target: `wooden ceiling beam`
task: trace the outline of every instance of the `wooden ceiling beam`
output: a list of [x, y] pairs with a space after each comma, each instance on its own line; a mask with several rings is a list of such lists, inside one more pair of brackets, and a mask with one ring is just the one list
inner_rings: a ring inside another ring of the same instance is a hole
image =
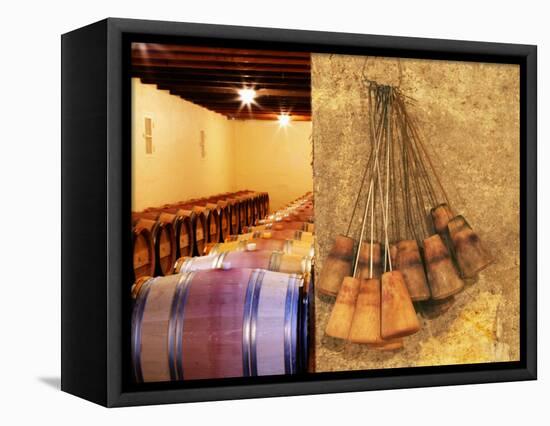
[[261, 71], [250, 70], [246, 71], [206, 69], [192, 69], [174, 68], [176, 69], [153, 67], [131, 67], [131, 75], [138, 77], [168, 78], [172, 79], [185, 78], [195, 79], [202, 78], [232, 78], [244, 80], [256, 79], [259, 80], [265, 79], [281, 81], [291, 81], [295, 80], [300, 81], [310, 81], [310, 73], [279, 72]]
[[[222, 114], [228, 116], [229, 118], [246, 120], [247, 119], [261, 119], [265, 120], [278, 121], [278, 114], [232, 114], [234, 115], [228, 114]], [[293, 115], [291, 118], [291, 124], [293, 120], [294, 121], [311, 121], [311, 115]]]
[[293, 65], [298, 65], [310, 68], [310, 62], [309, 58], [298, 58], [272, 57], [266, 56], [243, 56], [223, 55], [186, 53], [158, 52], [132, 52], [132, 62], [144, 60], [184, 62], [182, 61], [199, 62], [216, 62], [242, 64], [252, 64]]
[[277, 116], [281, 114], [287, 114], [293, 117], [296, 115], [311, 115], [311, 110], [283, 110], [283, 111], [271, 109], [267, 110], [257, 110], [249, 111], [245, 109], [238, 110], [238, 108], [230, 109], [225, 109], [217, 107], [213, 107], [209, 105], [204, 105], [196, 104], [206, 109], [226, 115], [241, 115], [264, 114], [269, 114]]
[[[262, 113], [262, 111], [253, 111], [249, 113], [247, 110], [246, 112], [235, 110], [225, 110], [217, 108], [208, 108], [204, 107], [207, 109], [224, 115], [234, 116], [235, 115], [247, 115], [262, 114]], [[268, 112], [263, 112], [263, 114], [277, 115], [283, 114], [287, 114], [291, 116], [291, 117], [303, 115], [311, 115], [311, 111], [293, 111], [289, 112], [285, 111], [286, 112], [266, 111]]]
[[[264, 103], [250, 106], [250, 109], [254, 110], [275, 109], [279, 112], [281, 110], [294, 109], [298, 109], [311, 110], [310, 103], [292, 104], [281, 102], [273, 102], [271, 103]], [[193, 99], [186, 97], [182, 97], [183, 100], [194, 103], [204, 105], [208, 105], [212, 107], [221, 107], [228, 108], [236, 110], [241, 109], [246, 109], [249, 107], [247, 105], [243, 105], [239, 102], [228, 102], [221, 100], [199, 99], [201, 98]]]
[[[162, 85], [156, 85], [161, 90], [168, 90], [173, 91], [176, 93], [203, 93], [220, 94], [231, 95], [238, 98], [239, 96], [237, 89], [230, 87], [219, 87], [198, 85], [184, 86]], [[310, 90], [298, 90], [276, 89], [271, 88], [269, 89], [260, 89], [256, 91], [256, 97], [257, 99], [268, 96], [274, 97], [303, 98], [310, 99]]]
[[[158, 89], [169, 91], [170, 94], [190, 99], [200, 99], [213, 102], [220, 101], [228, 103], [232, 103], [241, 104], [242, 102], [237, 94], [234, 95], [225, 93], [199, 92], [182, 91], [173, 89]], [[283, 102], [289, 104], [305, 104], [310, 105], [311, 102], [309, 97], [299, 97], [277, 96], [262, 96], [256, 98], [254, 103], [258, 104], [267, 103]]]
[[[311, 111], [311, 105], [308, 103], [294, 103], [290, 104], [284, 101], [278, 102], [261, 103], [250, 105], [250, 110], [256, 111], [269, 110], [278, 112], [289, 110], [300, 110]], [[241, 110], [248, 110], [249, 106], [243, 105], [239, 102], [228, 102], [223, 99], [217, 99], [215, 100], [203, 98], [197, 98], [193, 99], [188, 97], [179, 97], [183, 100], [204, 106], [215, 108], [234, 110], [234, 111]]]
[[[183, 99], [191, 102], [203, 105], [207, 105], [213, 108], [225, 109], [234, 111], [241, 110], [246, 110], [259, 111], [268, 110], [279, 113], [282, 110], [292, 110], [311, 111], [310, 105], [284, 105], [272, 104], [266, 105], [252, 106], [249, 108], [245, 105], [235, 104], [231, 104], [220, 102], [213, 102], [197, 100], [196, 101], [192, 101], [188, 99]], [[273, 109], [277, 109], [277, 111], [273, 111]]]
[[299, 84], [297, 83], [291, 84], [287, 82], [273, 82], [265, 81], [254, 83], [254, 84], [241, 81], [219, 80], [186, 80], [184, 79], [178, 80], [158, 79], [148, 78], [141, 78], [143, 84], [155, 84], [161, 86], [168, 86], [176, 88], [183, 88], [191, 86], [196, 87], [206, 86], [213, 87], [219, 87], [230, 88], [235, 91], [243, 87], [262, 88], [274, 88], [281, 87], [290, 90], [309, 90], [310, 87], [309, 80], [307, 84]]
[[204, 53], [219, 54], [221, 53], [235, 55], [258, 56], [276, 56], [302, 58], [310, 58], [311, 54], [308, 52], [277, 50], [254, 49], [244, 48], [235, 48], [206, 46], [194, 45], [182, 45], [147, 43], [132, 43], [132, 52], [175, 52], [198, 53]]
[[310, 74], [310, 68], [304, 66], [284, 65], [257, 64], [249, 63], [222, 63], [195, 61], [152, 60], [146, 59], [137, 59], [132, 61], [132, 67], [137, 69], [142, 68], [189, 69], [212, 70], [250, 71], [288, 72], [300, 74]]
[[[159, 45], [155, 44], [133, 44], [131, 75], [140, 78], [145, 84], [154, 84], [160, 89], [200, 106], [232, 118], [245, 119], [277, 120], [278, 115], [282, 112], [290, 113], [293, 121], [311, 120], [311, 93], [310, 54], [306, 52], [296, 52], [270, 51], [251, 49], [232, 49], [201, 46]], [[243, 106], [239, 98], [238, 89], [244, 86], [256, 88], [257, 94], [256, 103], [250, 106]]]

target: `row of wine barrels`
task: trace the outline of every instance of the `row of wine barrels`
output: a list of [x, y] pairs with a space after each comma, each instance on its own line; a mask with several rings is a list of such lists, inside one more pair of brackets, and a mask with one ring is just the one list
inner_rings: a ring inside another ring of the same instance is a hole
[[[296, 352], [292, 370], [297, 371], [308, 367], [308, 356], [309, 328], [308, 321], [310, 308], [309, 301], [313, 247], [311, 242], [312, 236], [293, 225], [289, 229], [278, 229], [271, 226], [264, 227], [270, 229], [270, 236], [272, 231], [286, 231], [275, 238], [251, 238], [260, 233], [243, 236], [241, 241], [234, 241], [219, 243], [208, 220], [209, 213], [211, 218], [215, 217], [212, 211], [218, 213], [220, 228], [220, 237], [224, 234], [221, 228], [227, 228], [231, 231], [231, 214], [227, 213], [228, 223], [222, 223], [223, 211], [231, 211], [230, 206], [239, 206], [232, 211], [238, 212], [240, 216], [234, 215], [240, 225], [241, 220], [256, 220], [256, 216], [251, 216], [255, 208], [253, 204], [245, 200], [244, 204], [238, 204], [236, 199], [222, 199], [215, 202], [193, 202], [189, 204], [174, 206], [180, 210], [173, 212], [181, 214], [183, 210], [192, 212], [195, 222], [205, 221], [205, 229], [211, 231], [206, 233], [206, 244], [210, 251], [210, 255], [198, 257], [184, 256], [178, 259], [175, 265], [172, 278], [184, 275], [208, 273], [214, 283], [219, 282], [218, 286], [222, 292], [227, 291], [219, 277], [230, 277], [244, 270], [255, 270], [263, 276], [275, 273], [291, 274], [295, 277], [301, 277], [301, 288], [305, 282], [306, 290], [300, 289], [295, 324], [290, 325], [295, 334], [294, 347], [302, 347], [301, 356]], [[137, 381], [158, 381], [200, 378], [237, 377], [241, 375], [282, 374], [289, 374], [288, 369], [281, 369], [279, 360], [279, 369], [275, 370], [267, 365], [270, 351], [264, 351], [264, 368], [253, 367], [255, 361], [247, 355], [247, 359], [251, 359], [250, 368], [237, 375], [221, 373], [217, 375], [214, 371], [219, 371], [219, 366], [205, 365], [203, 374], [199, 372], [197, 376], [182, 374], [185, 367], [182, 361], [178, 367], [176, 360], [182, 357], [187, 359], [181, 350], [181, 356], [173, 353], [168, 355], [168, 371], [165, 354], [161, 355], [163, 368], [161, 376], [155, 368], [159, 367], [158, 363], [142, 363], [141, 353], [136, 348], [143, 348], [143, 341], [138, 342], [135, 337], [133, 355]], [[154, 314], [150, 317], [145, 316], [145, 302], [138, 295], [134, 310], [133, 333], [141, 339], [143, 327], [139, 323], [139, 318], [151, 318], [151, 329], [153, 329], [152, 321], [156, 321], [173, 336], [175, 324], [173, 320], [171, 326], [158, 321], [158, 315]], [[217, 359], [215, 351], [218, 346], [213, 345], [209, 348], [199, 342], [195, 346], [190, 342], [192, 351], [199, 347], [208, 352], [200, 354], [194, 353], [198, 359]], [[163, 336], [162, 332], [149, 336], [151, 340], [150, 352], [145, 350], [146, 355], [151, 352], [158, 358], [159, 351], [158, 344], [167, 346], [157, 340]], [[219, 314], [227, 309], [223, 306], [216, 307], [211, 305], [212, 314], [206, 312], [202, 317], [207, 318], [207, 322], [214, 322], [217, 314], [225, 320], [227, 315]], [[272, 311], [282, 302], [266, 300], [263, 309], [267, 312]], [[231, 303], [231, 296], [217, 299], [209, 297], [207, 303]], [[179, 302], [174, 300], [176, 294], [173, 293], [170, 308], [171, 312], [177, 312]], [[305, 240], [278, 239], [290, 236], [299, 238]], [[263, 292], [269, 293], [270, 283]], [[140, 284], [146, 286], [154, 284], [142, 284], [147, 281], [143, 279]], [[216, 271], [226, 273], [222, 275], [215, 275]], [[148, 282], [157, 283], [159, 278]], [[255, 214], [259, 215], [262, 211], [258, 209]], [[158, 301], [149, 302], [158, 306]], [[180, 283], [192, 279], [184, 278]], [[258, 296], [258, 307], [262, 297]], [[167, 337], [168, 341], [173, 341], [173, 337]], [[164, 278], [164, 282], [169, 282], [169, 278]], [[170, 282], [174, 282], [179, 278], [173, 278]], [[275, 318], [269, 318], [272, 324]], [[201, 303], [196, 301], [184, 303]], [[288, 331], [289, 324], [284, 325]], [[144, 364], [147, 371], [143, 373]], [[258, 369], [267, 371], [264, 374]], [[166, 300], [166, 307], [170, 303]], [[244, 206], [241, 211], [240, 205]], [[138, 313], [141, 308], [142, 314]], [[139, 295], [143, 293], [138, 291]]]
[[252, 244], [253, 249], [272, 251], [279, 251], [288, 254], [313, 257], [314, 253], [314, 247], [311, 242], [294, 240], [270, 239], [262, 238], [243, 241], [232, 241], [223, 243], [219, 243], [211, 246], [206, 250], [206, 254], [217, 254], [232, 251], [242, 251], [249, 250], [249, 248]]
[[311, 257], [289, 254], [278, 251], [256, 250], [248, 250], [246, 251], [230, 251], [206, 256], [196, 257], [183, 257], [178, 259], [175, 264], [174, 273], [182, 273], [192, 271], [212, 269], [251, 268], [258, 268], [278, 272], [291, 273], [303, 275], [310, 275], [312, 263]]
[[303, 369], [303, 351], [305, 347], [303, 336], [307, 335], [304, 308], [308, 304], [303, 302], [307, 294], [303, 288], [303, 279], [298, 275], [255, 269], [236, 269], [224, 270], [217, 269], [182, 273], [164, 277], [142, 278], [134, 284], [132, 293], [135, 299], [132, 315], [131, 336], [131, 353], [135, 382], [163, 382], [167, 381], [297, 374]]
[[174, 235], [176, 243], [176, 256], [179, 257], [192, 255], [194, 248], [194, 241], [191, 220], [192, 222], [192, 216], [183, 214], [178, 214], [157, 210], [152, 210], [135, 215], [141, 218], [148, 219], [171, 224], [174, 231]]
[[314, 234], [310, 232], [291, 229], [285, 229], [281, 230], [275, 230], [263, 231], [249, 232], [244, 234], [234, 235], [230, 236], [225, 242], [236, 241], [246, 241], [252, 239], [257, 239], [261, 238], [268, 239], [272, 238], [275, 239], [291, 239], [295, 240], [308, 242], [313, 243], [314, 239]]
[[263, 225], [283, 221], [299, 221], [313, 223], [314, 219], [314, 212], [313, 199], [309, 196], [298, 199], [279, 210], [258, 221], [258, 225]]
[[[146, 275], [166, 275], [173, 267], [173, 263], [176, 258], [187, 256], [199, 256], [204, 254], [204, 250], [207, 243], [217, 243], [223, 240], [229, 233], [230, 228], [227, 216], [227, 210], [212, 208], [212, 205], [202, 206], [177, 205], [158, 209], [150, 209], [133, 215], [134, 223], [140, 223], [134, 230], [134, 245], [133, 249], [134, 265], [133, 269], [135, 277]], [[140, 232], [142, 228], [147, 228], [150, 233]], [[152, 251], [147, 248], [152, 244]]]
[[313, 233], [315, 229], [315, 225], [313, 223], [301, 221], [295, 221], [289, 220], [285, 218], [285, 219], [279, 221], [275, 221], [261, 225], [251, 226], [246, 227], [243, 231], [244, 233], [260, 231], [275, 230], [285, 230], [289, 229], [294, 230], [299, 230]]
[[[178, 203], [162, 207], [165, 208], [181, 208], [191, 210], [197, 213], [200, 211], [204, 213], [207, 224], [208, 233], [207, 242], [223, 241], [228, 235], [241, 232], [243, 227], [254, 224], [260, 216], [260, 209], [265, 208], [263, 203], [258, 203], [258, 196], [247, 194], [227, 197], [221, 196], [205, 199], [191, 200], [184, 203]], [[262, 199], [268, 195], [261, 195]]]
[[199, 205], [214, 204], [220, 205], [220, 203], [226, 204], [228, 210], [227, 214], [231, 219], [232, 226], [231, 233], [236, 233], [240, 232], [243, 226], [251, 225], [268, 213], [269, 209], [269, 198], [268, 194], [264, 192], [241, 191], [236, 193], [221, 194], [211, 197], [202, 199], [190, 200], [186, 203]]
[[[171, 223], [141, 218], [136, 218], [134, 225], [134, 236], [141, 235], [139, 238], [134, 238], [134, 273], [136, 277], [145, 272], [146, 269], [151, 267], [153, 261], [150, 252], [143, 249], [144, 245], [143, 241], [145, 238], [146, 233], [142, 233], [143, 228], [148, 231], [153, 248], [154, 266], [155, 275], [166, 275], [172, 272], [174, 263], [176, 258], [176, 249], [175, 234]], [[150, 243], [145, 244], [150, 248]]]
[[189, 235], [188, 236], [189, 246], [186, 254], [192, 256], [195, 255], [201, 255], [208, 240], [209, 235], [207, 231], [208, 227], [207, 218], [203, 211], [194, 211], [184, 206], [164, 207], [162, 211], [167, 212], [181, 218], [188, 224]]

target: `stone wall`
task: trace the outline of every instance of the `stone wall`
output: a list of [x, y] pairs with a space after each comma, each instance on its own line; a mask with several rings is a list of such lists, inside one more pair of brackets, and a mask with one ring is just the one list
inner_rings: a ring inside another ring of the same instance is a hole
[[[334, 236], [346, 231], [371, 142], [368, 133], [368, 111], [362, 81], [366, 78], [385, 84], [397, 85], [409, 96], [416, 100], [414, 111], [439, 174], [456, 211], [465, 216], [497, 260], [457, 296], [450, 310], [434, 319], [421, 318], [422, 331], [405, 339], [405, 349], [392, 353], [377, 352], [360, 345], [338, 342], [323, 335], [332, 304], [331, 300], [318, 296], [316, 303], [316, 371], [326, 371], [488, 362], [519, 360], [519, 66], [513, 65], [314, 54], [312, 58], [312, 112], [314, 151], [314, 186], [317, 242], [316, 271], [320, 271]], [[360, 216], [352, 224], [351, 236], [358, 236]]]

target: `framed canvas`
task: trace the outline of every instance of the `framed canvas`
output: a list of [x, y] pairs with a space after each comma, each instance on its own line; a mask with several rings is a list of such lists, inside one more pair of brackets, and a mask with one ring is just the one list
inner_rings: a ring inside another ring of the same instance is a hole
[[108, 407], [510, 381], [536, 379], [536, 190], [537, 46], [119, 19], [110, 18], [62, 35], [62, 390]]

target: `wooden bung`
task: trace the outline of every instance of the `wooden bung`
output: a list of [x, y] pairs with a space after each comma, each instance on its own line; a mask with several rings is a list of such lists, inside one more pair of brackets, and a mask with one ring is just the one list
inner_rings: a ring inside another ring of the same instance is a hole
[[383, 339], [390, 339], [407, 336], [416, 333], [420, 328], [420, 324], [401, 272], [396, 270], [382, 274], [381, 323], [381, 335]]
[[353, 259], [353, 251], [355, 242], [352, 238], [341, 235], [335, 237], [333, 245], [327, 257], [324, 262], [320, 275], [318, 289], [320, 293], [331, 296], [337, 296], [344, 277], [351, 276]]
[[461, 291], [464, 286], [464, 282], [460, 277], [452, 261], [450, 254], [441, 237], [436, 234], [424, 240], [424, 255], [428, 282], [430, 289], [432, 298], [437, 300], [447, 298]]
[[472, 229], [464, 218], [465, 217], [459, 215], [450, 220], [448, 224], [449, 235], [453, 244], [457, 262], [464, 278], [472, 278], [480, 271], [488, 266], [492, 263], [492, 259], [489, 253], [483, 246], [477, 234]]
[[430, 299], [430, 293], [418, 244], [415, 240], [401, 240], [396, 245], [396, 265], [393, 267], [398, 269], [402, 273], [409, 292], [410, 296], [413, 301], [421, 301]]
[[356, 301], [358, 294], [360, 280], [347, 275], [343, 280], [325, 330], [326, 334], [331, 337], [341, 339], [347, 339], [350, 331], [350, 329], [354, 314]]

